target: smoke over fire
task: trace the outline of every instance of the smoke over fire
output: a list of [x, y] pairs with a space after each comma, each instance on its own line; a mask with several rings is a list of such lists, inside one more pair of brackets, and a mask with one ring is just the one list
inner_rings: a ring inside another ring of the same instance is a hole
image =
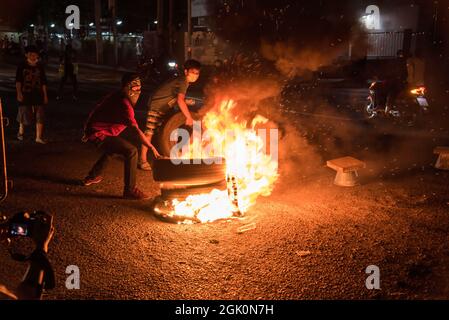
[[[230, 41], [236, 51], [257, 52], [265, 59], [273, 63], [277, 70], [285, 77], [301, 76], [311, 71], [316, 71], [319, 67], [331, 65], [337, 58], [348, 54], [351, 43], [351, 55], [358, 56], [365, 46], [363, 33], [355, 10], [349, 7], [349, 4], [335, 1], [304, 2], [292, 4], [285, 0], [277, 1], [263, 1], [247, 0], [245, 1], [227, 1], [218, 11], [217, 34], [222, 38]], [[326, 15], [331, 11], [333, 15]], [[244, 28], [245, 32], [239, 32]]]
[[203, 110], [209, 112], [217, 112], [217, 102], [233, 99], [237, 107], [232, 110], [235, 119], [249, 123], [255, 118], [259, 116], [269, 120], [262, 127], [266, 129], [278, 129], [279, 135], [278, 147], [279, 173], [282, 177], [281, 182], [288, 183], [290, 176], [297, 180], [309, 176], [318, 170], [321, 164], [321, 158], [313, 147], [296, 127], [289, 117], [285, 115], [280, 104], [282, 91], [285, 84], [282, 75], [278, 74], [273, 68], [262, 63], [257, 63], [258, 59], [253, 55], [247, 58], [241, 54], [235, 57], [230, 58], [217, 75], [215, 82], [210, 82], [206, 91], [209, 98], [209, 105]]

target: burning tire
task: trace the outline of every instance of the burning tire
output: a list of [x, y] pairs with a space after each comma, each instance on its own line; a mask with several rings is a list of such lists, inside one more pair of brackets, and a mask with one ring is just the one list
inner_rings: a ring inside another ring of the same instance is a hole
[[[170, 136], [173, 131], [180, 128], [185, 129], [191, 133], [191, 128], [186, 126], [185, 125], [186, 118], [182, 112], [178, 112], [169, 117], [167, 121], [163, 124], [161, 129], [156, 138], [156, 142], [158, 146], [158, 150], [161, 155], [169, 157], [170, 155], [170, 151], [177, 142], [170, 141]], [[194, 120], [200, 119], [200, 115], [196, 113], [191, 113]]]
[[[185, 201], [190, 201], [186, 198], [190, 196], [196, 197], [195, 196], [202, 195], [209, 197], [211, 193], [218, 199], [222, 199], [223, 192], [224, 192], [233, 205], [232, 214], [235, 218], [243, 216], [238, 207], [238, 202], [234, 200], [233, 194], [236, 195], [232, 182], [224, 180], [219, 182], [211, 184], [199, 186], [177, 186], [172, 183], [161, 183], [161, 195], [154, 200], [152, 208], [155, 215], [163, 221], [175, 223], [197, 223], [204, 222], [198, 215], [204, 204], [199, 206], [195, 209], [187, 205], [187, 208], [190, 207], [187, 212], [192, 212], [189, 214], [176, 214], [176, 203], [181, 203]], [[221, 219], [227, 219], [231, 216], [224, 217]], [[189, 199], [192, 201], [197, 201], [194, 199]], [[196, 199], [201, 199], [201, 197]]]
[[198, 186], [179, 186], [167, 185], [163, 184], [161, 187], [161, 197], [166, 200], [172, 200], [176, 199], [180, 201], [184, 201], [188, 196], [192, 195], [209, 194], [212, 190], [216, 189], [222, 191], [227, 189], [227, 184], [225, 180], [219, 182], [211, 184]]
[[[204, 158], [200, 164], [194, 164], [194, 160], [190, 160], [190, 164], [185, 164], [181, 163], [177, 165], [175, 164], [169, 159], [164, 158], [155, 160], [153, 166], [153, 177], [155, 181], [172, 184], [178, 186], [201, 186], [208, 185], [220, 182], [226, 179], [226, 168], [225, 159], [217, 157], [213, 163], [209, 165], [204, 163]], [[220, 162], [218, 164], [214, 162]]]

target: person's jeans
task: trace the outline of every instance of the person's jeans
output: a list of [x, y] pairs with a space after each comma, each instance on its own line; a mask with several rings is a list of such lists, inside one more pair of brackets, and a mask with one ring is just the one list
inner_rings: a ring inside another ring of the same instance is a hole
[[118, 137], [107, 137], [101, 142], [98, 145], [104, 153], [95, 164], [89, 173], [90, 177], [94, 178], [102, 175], [109, 161], [114, 154], [122, 155], [124, 158], [124, 174], [125, 192], [132, 191], [136, 185], [136, 174], [138, 158], [138, 152], [135, 146], [123, 138], [116, 136]]

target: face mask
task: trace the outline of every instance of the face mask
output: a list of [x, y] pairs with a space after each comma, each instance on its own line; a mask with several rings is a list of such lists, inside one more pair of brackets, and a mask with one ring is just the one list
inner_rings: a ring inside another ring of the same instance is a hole
[[35, 54], [27, 54], [27, 59], [28, 63], [33, 65], [37, 63], [39, 59], [37, 55]]
[[127, 85], [127, 95], [129, 99], [132, 103], [134, 106], [137, 101], [140, 95], [141, 91], [141, 83], [140, 79], [136, 79]]

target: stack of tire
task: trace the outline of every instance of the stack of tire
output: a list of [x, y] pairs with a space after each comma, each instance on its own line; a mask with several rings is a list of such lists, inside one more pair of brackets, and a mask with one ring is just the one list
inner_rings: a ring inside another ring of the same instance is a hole
[[174, 216], [172, 204], [173, 200], [184, 201], [188, 196], [193, 195], [207, 194], [211, 192], [215, 189], [223, 191], [228, 190], [228, 184], [226, 180], [226, 169], [225, 160], [221, 159], [221, 163], [206, 164], [203, 162], [195, 165], [192, 159], [190, 164], [175, 164], [168, 158], [154, 160], [153, 166], [153, 178], [160, 183], [161, 195], [154, 203], [153, 211], [158, 216], [166, 221], [177, 223], [185, 222], [186, 219], [195, 222], [201, 222], [195, 217]]
[[226, 168], [225, 159], [209, 159], [215, 161], [211, 164], [206, 164], [203, 158], [198, 165], [194, 160], [190, 160], [190, 164], [175, 164], [168, 158], [156, 159], [153, 164], [153, 177], [155, 181], [160, 182], [161, 186], [161, 197], [165, 200], [171, 200], [176, 199], [181, 200], [185, 200], [187, 196], [208, 193], [214, 189], [223, 190], [227, 190], [226, 173]]
[[[154, 160], [153, 165], [153, 176], [154, 180], [160, 183], [161, 195], [156, 201], [156, 206], [164, 207], [168, 212], [171, 209], [169, 205], [165, 208], [164, 203], [170, 203], [174, 200], [184, 201], [190, 195], [209, 194], [213, 189], [223, 190], [227, 190], [225, 159], [216, 159], [209, 165], [202, 160], [197, 164], [198, 160], [190, 160], [188, 164], [174, 164], [170, 158], [170, 152], [172, 148], [177, 142], [170, 141], [170, 136], [173, 131], [179, 129], [183, 129], [190, 130], [185, 125], [185, 117], [180, 111], [166, 119], [157, 133], [154, 139], [158, 150], [163, 158]], [[170, 215], [161, 214], [163, 218], [169, 219]], [[196, 119], [200, 118], [197, 114], [192, 116]]]
[[[188, 164], [174, 164], [170, 159], [170, 152], [172, 148], [177, 142], [175, 141], [170, 141], [170, 137], [173, 131], [179, 129], [192, 129], [185, 126], [185, 117], [180, 111], [166, 119], [157, 133], [155, 137], [157, 148], [160, 153], [164, 158], [160, 159], [156, 159], [153, 163], [153, 173], [154, 180], [161, 183], [161, 195], [163, 199], [169, 200], [176, 199], [183, 200], [189, 195], [208, 193], [214, 189], [226, 190], [226, 168], [225, 159], [221, 158], [211, 159], [207, 162], [202, 159], [200, 161], [191, 159]], [[194, 119], [198, 119], [202, 116], [198, 114], [192, 114]], [[213, 163], [209, 165], [205, 163]]]

